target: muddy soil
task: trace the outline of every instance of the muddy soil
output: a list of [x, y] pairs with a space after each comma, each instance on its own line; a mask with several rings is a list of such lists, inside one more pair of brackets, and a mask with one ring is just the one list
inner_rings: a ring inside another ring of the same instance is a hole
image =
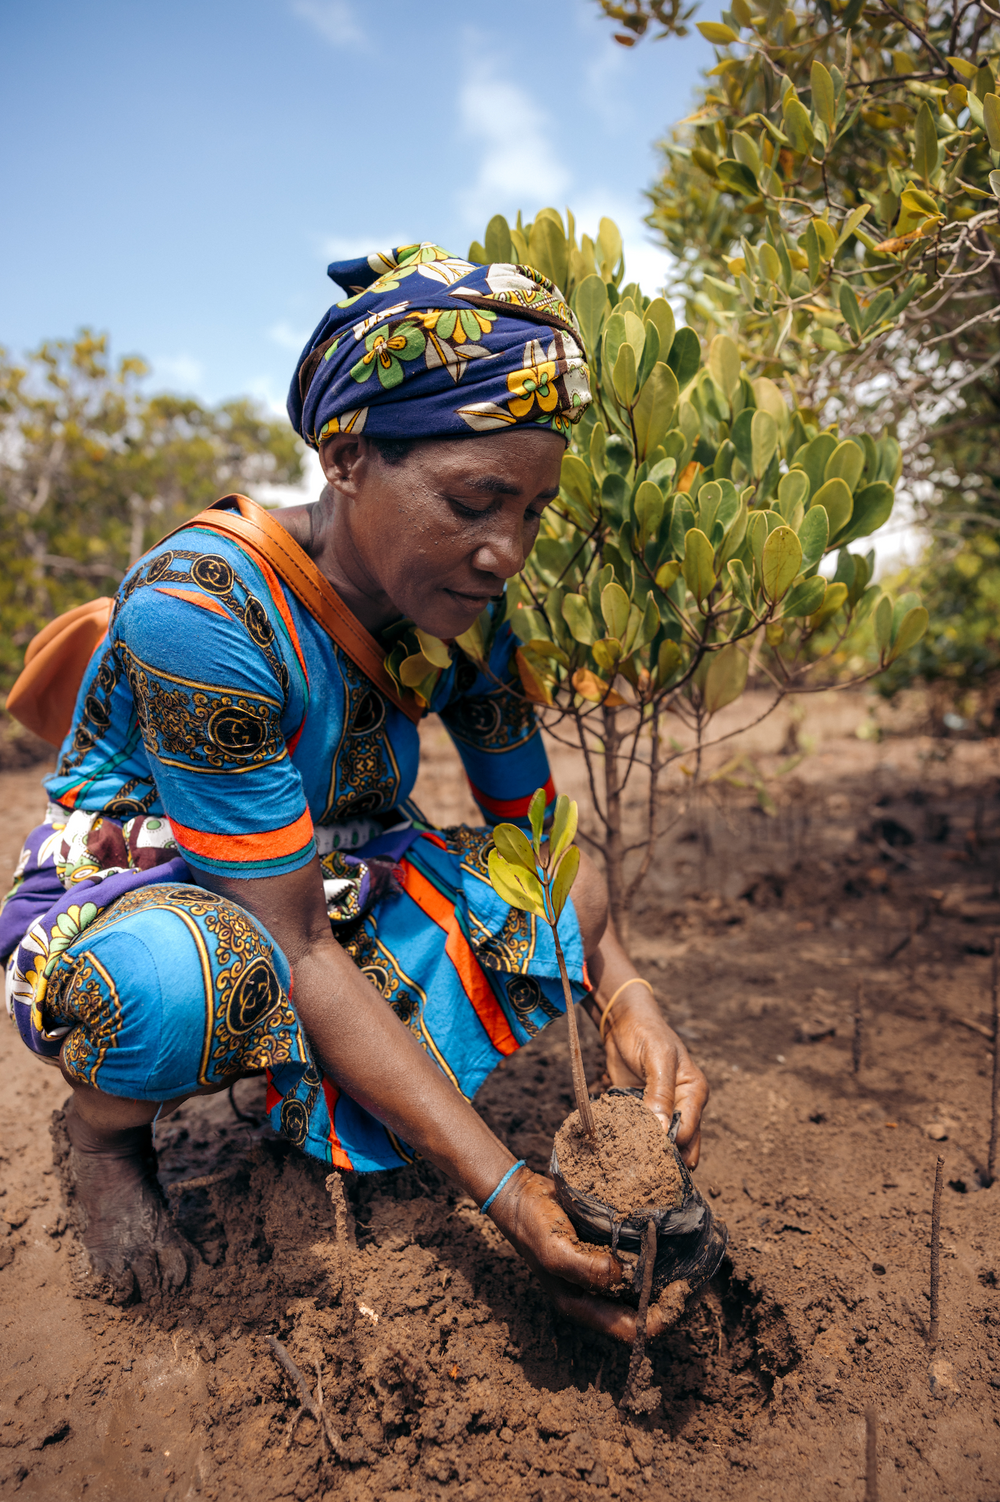
[[594, 1104], [595, 1132], [593, 1140], [582, 1129], [578, 1112], [574, 1111], [561, 1126], [554, 1139], [560, 1174], [575, 1191], [595, 1197], [623, 1217], [637, 1209], [673, 1207], [683, 1185], [676, 1161], [657, 1118], [637, 1099], [616, 1094], [602, 1095]]
[[[853, 737], [867, 706], [842, 699], [748, 741], [757, 773], [777, 772], [786, 746], [805, 730], [817, 737], [803, 763], [767, 784], [778, 812], [760, 813], [752, 789], [713, 783], [710, 801], [673, 805], [671, 834], [638, 903], [629, 946], [713, 1084], [697, 1184], [730, 1229], [730, 1253], [717, 1279], [649, 1351], [660, 1401], [643, 1417], [618, 1417], [629, 1353], [560, 1320], [490, 1222], [427, 1165], [345, 1183], [272, 1138], [257, 1081], [184, 1109], [158, 1131], [163, 1177], [204, 1260], [190, 1292], [161, 1308], [116, 1308], [88, 1297], [51, 1168], [48, 1116], [67, 1094], [58, 1073], [33, 1061], [10, 1030], [0, 1030], [5, 1085], [0, 1102], [0, 1495], [49, 1502], [275, 1502], [279, 1499], [545, 1499], [638, 1496], [660, 1502], [744, 1502], [864, 1497], [865, 1407], [878, 1415], [879, 1498], [1000, 1500], [1000, 1186], [983, 1190], [990, 1093], [989, 953], [999, 922], [1000, 807], [996, 742], [944, 746], [915, 736], [878, 742]], [[517, 1155], [545, 1170], [554, 1133], [573, 1104], [563, 1028], [556, 1026], [497, 1069], [476, 1103]], [[473, 816], [443, 734], [431, 726], [418, 798], [442, 823]], [[0, 864], [8, 870], [41, 805], [35, 769], [0, 778]], [[938, 1152], [945, 1158], [939, 1347], [927, 1350], [931, 1191]], [[324, 1434], [274, 1352], [278, 1340], [323, 1408]], [[560, 787], [583, 795], [582, 771], [558, 748], [553, 760]], [[590, 1079], [600, 1079], [597, 1032], [581, 1017]], [[852, 1067], [860, 984], [860, 1068]]]

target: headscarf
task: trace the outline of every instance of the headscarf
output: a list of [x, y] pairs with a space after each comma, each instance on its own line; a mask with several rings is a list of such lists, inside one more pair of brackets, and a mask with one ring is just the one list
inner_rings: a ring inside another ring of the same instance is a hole
[[329, 309], [304, 350], [288, 397], [288, 416], [305, 441], [315, 447], [332, 434], [350, 432], [401, 439], [464, 436], [526, 423], [551, 429], [565, 438], [591, 401], [588, 370], [582, 353], [578, 324], [558, 287], [529, 266], [507, 264], [475, 265], [426, 242], [328, 266], [328, 275], [349, 295]]

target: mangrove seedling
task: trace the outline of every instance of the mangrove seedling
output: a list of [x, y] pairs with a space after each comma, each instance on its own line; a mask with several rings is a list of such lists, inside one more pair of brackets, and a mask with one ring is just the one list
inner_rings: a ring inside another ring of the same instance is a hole
[[540, 788], [533, 794], [528, 811], [531, 839], [518, 827], [509, 823], [498, 824], [493, 831], [494, 849], [489, 852], [488, 867], [493, 888], [506, 903], [547, 922], [552, 931], [566, 1007], [573, 1088], [581, 1125], [590, 1137], [595, 1136], [595, 1123], [588, 1091], [571, 989], [557, 925], [579, 868], [580, 850], [573, 842], [578, 826], [578, 804], [564, 795], [557, 796], [548, 842], [544, 841], [545, 790]]

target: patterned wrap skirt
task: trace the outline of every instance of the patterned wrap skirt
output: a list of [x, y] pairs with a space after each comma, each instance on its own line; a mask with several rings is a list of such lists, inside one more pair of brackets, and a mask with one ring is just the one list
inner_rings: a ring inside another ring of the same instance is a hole
[[[273, 1128], [307, 1152], [341, 1169], [376, 1172], [412, 1160], [412, 1151], [321, 1072], [295, 1013], [292, 973], [282, 951], [262, 926], [241, 907], [194, 884], [187, 862], [173, 855], [168, 825], [155, 820], [116, 822], [74, 815], [50, 806], [47, 821], [30, 835], [0, 919], [0, 945], [13, 948], [7, 968], [7, 1005], [25, 1043], [37, 1054], [62, 1061], [70, 1076], [114, 1096], [161, 1101], [266, 1071], [268, 1111]], [[347, 857], [334, 849], [322, 862], [334, 933], [360, 969], [459, 1092], [470, 1100], [499, 1061], [565, 1011], [554, 943], [548, 925], [503, 903], [490, 885], [486, 861], [492, 831], [461, 826], [448, 829], [413, 828], [396, 849], [388, 883], [370, 879], [387, 841], [376, 839]], [[559, 931], [575, 1000], [588, 990], [578, 923], [570, 901], [560, 918]]]

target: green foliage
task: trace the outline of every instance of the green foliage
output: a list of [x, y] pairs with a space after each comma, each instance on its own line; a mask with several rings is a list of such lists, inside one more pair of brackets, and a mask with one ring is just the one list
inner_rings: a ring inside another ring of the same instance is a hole
[[[869, 560], [850, 553], [847, 543], [868, 534], [890, 511], [899, 465], [899, 446], [892, 438], [854, 440], [789, 406], [772, 379], [750, 377], [736, 340], [717, 333], [704, 350], [692, 328], [676, 329], [668, 306], [624, 281], [620, 234], [604, 219], [597, 240], [576, 241], [574, 223], [548, 208], [534, 225], [492, 220], [483, 244], [473, 244], [470, 257], [485, 257], [485, 240], [511, 247], [520, 260], [536, 244], [548, 259], [542, 270], [563, 268], [564, 288], [582, 326], [595, 400], [575, 429], [563, 463], [560, 499], [545, 513], [538, 541], [519, 579], [508, 584], [508, 618], [521, 646], [517, 656], [524, 693], [572, 720], [584, 755], [602, 762], [606, 802], [597, 812], [609, 835], [605, 854], [615, 916], [626, 904], [619, 796], [636, 757], [637, 737], [620, 766], [621, 713], [652, 730], [649, 767], [654, 777], [665, 761], [655, 724], [667, 703], [703, 737], [710, 719], [744, 692], [755, 637], [761, 644], [778, 696], [806, 686], [877, 600]], [[839, 551], [837, 578], [829, 584], [817, 571], [825, 553]], [[905, 644], [920, 624], [913, 616], [899, 639]], [[894, 634], [885, 640], [886, 661], [897, 647]], [[524, 900], [542, 901], [533, 887]]]
[[25, 645], [32, 635], [58, 614], [100, 594], [113, 592], [128, 565], [160, 535], [222, 494], [267, 483], [293, 483], [301, 477], [301, 445], [286, 423], [266, 415], [248, 398], [208, 408], [189, 398], [144, 394], [145, 364], [135, 357], [109, 364], [105, 338], [84, 331], [75, 341], [48, 342], [20, 363], [0, 348], [0, 540], [5, 564], [0, 599], [0, 679], [5, 690], [21, 667]]
[[[929, 592], [931, 626], [919, 650], [894, 665], [885, 685], [907, 682], [916, 663], [932, 682], [963, 681], [960, 651], [968, 649], [970, 674], [982, 671], [977, 644], [989, 629], [972, 614], [959, 624], [958, 601], [973, 613], [981, 605], [978, 590], [957, 588], [961, 539], [968, 538], [970, 570], [978, 572], [981, 546], [1000, 525], [1000, 347], [996, 314], [1000, 289], [1000, 17], [996, 8], [872, 0], [865, 4], [796, 0], [788, 6], [739, 1], [708, 34], [719, 48], [693, 111], [666, 142], [649, 218], [677, 259], [673, 292], [685, 303], [689, 321], [708, 335], [720, 328], [736, 340], [751, 375], [765, 375], [784, 386], [805, 422], [848, 421], [867, 449], [866, 428], [899, 441], [897, 463], [853, 495], [850, 519], [837, 540], [844, 544], [875, 532], [892, 510], [891, 489], [902, 473], [955, 585]], [[647, 26], [671, 23], [636, 0]], [[829, 491], [833, 512], [846, 504]]]

